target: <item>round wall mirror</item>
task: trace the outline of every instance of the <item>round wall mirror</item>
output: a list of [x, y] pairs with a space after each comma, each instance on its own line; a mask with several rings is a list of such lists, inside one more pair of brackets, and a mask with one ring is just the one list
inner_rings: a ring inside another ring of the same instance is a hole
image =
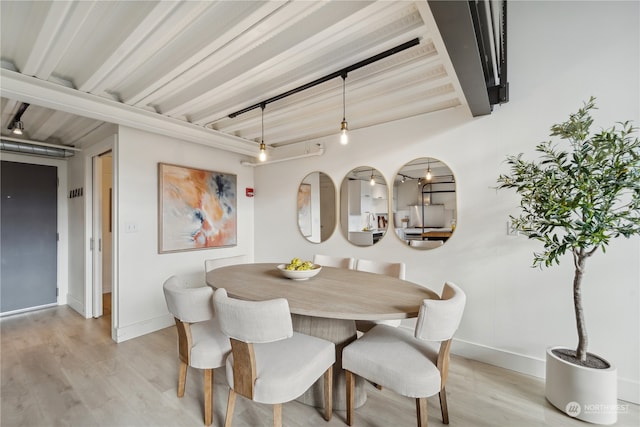
[[326, 241], [334, 232], [336, 225], [336, 191], [334, 183], [328, 175], [322, 172], [312, 172], [304, 178], [298, 188], [297, 203], [297, 210], [298, 226], [301, 233], [307, 240], [313, 243], [318, 243]]
[[359, 246], [371, 246], [378, 242], [386, 233], [389, 218], [388, 187], [384, 177], [377, 169], [370, 167], [358, 167], [348, 173], [341, 184], [340, 197], [340, 220], [342, 233], [349, 242]]
[[445, 244], [455, 231], [457, 219], [456, 184], [454, 175], [450, 168], [443, 162], [435, 158], [426, 157], [413, 160], [402, 167], [394, 179], [393, 188], [393, 200], [392, 205], [394, 226], [397, 237], [405, 244], [419, 250], [425, 250], [437, 248]]

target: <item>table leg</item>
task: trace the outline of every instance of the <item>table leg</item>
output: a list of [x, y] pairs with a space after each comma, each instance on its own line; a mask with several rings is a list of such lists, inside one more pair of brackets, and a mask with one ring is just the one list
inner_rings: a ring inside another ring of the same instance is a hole
[[[346, 382], [344, 372], [342, 368], [342, 349], [357, 338], [356, 326], [353, 320], [321, 318], [292, 314], [293, 329], [298, 332], [325, 339], [336, 344], [336, 360], [333, 370], [333, 408], [339, 410], [346, 410]], [[296, 400], [311, 406], [318, 407], [324, 407], [322, 376], [312, 387]], [[365, 380], [356, 376], [355, 393], [355, 407], [362, 406], [366, 400]]]

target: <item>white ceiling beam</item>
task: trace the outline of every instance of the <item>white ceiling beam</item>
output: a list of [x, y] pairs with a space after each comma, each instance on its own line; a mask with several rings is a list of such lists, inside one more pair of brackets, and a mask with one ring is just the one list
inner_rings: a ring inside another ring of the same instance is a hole
[[[281, 6], [282, 2], [271, 1], [267, 2], [261, 2], [256, 10], [228, 31], [215, 38], [211, 42], [194, 54], [187, 60], [175, 64], [175, 67], [171, 69], [162, 76], [156, 78], [154, 82], [150, 85], [141, 89], [135, 93], [127, 95], [123, 95], [123, 101], [129, 105], [142, 106], [153, 104], [161, 97], [178, 90], [182, 86], [192, 82], [188, 79], [192, 77], [188, 72], [194, 67], [206, 60], [214, 52], [229, 43], [241, 34], [245, 27], [250, 27], [264, 19]], [[223, 2], [230, 6], [232, 2]]]
[[[287, 31], [304, 19], [308, 19], [315, 12], [327, 4], [323, 2], [297, 2], [281, 7], [270, 16], [268, 20], [250, 25], [244, 24], [235, 26], [233, 31], [238, 35], [221, 49], [217, 51], [191, 69], [178, 81], [173, 81], [156, 94], [163, 95], [163, 99], [159, 102], [160, 110], [165, 114], [172, 116], [177, 116], [185, 113], [194, 103], [208, 98], [210, 89], [203, 93], [202, 86], [215, 89], [229, 76], [234, 79], [251, 74], [256, 68], [256, 63], [260, 64], [258, 70], [263, 69], [265, 62], [272, 61], [274, 52], [281, 52], [297, 42], [295, 38], [286, 36]], [[265, 61], [261, 60], [258, 56], [265, 56]]]
[[3, 96], [20, 100], [49, 108], [56, 109], [81, 116], [155, 133], [236, 153], [255, 156], [258, 150], [255, 142], [225, 134], [221, 132], [194, 125], [104, 98], [51, 83], [8, 70], [0, 69], [0, 77], [2, 81]]
[[55, 40], [58, 32], [65, 22], [65, 18], [73, 7], [73, 3], [69, 2], [52, 2], [42, 26], [39, 31], [35, 41], [21, 72], [28, 75], [35, 75]]
[[[328, 27], [323, 31], [311, 38], [302, 41], [291, 49], [260, 64], [260, 67], [252, 68], [221, 85], [217, 85], [198, 100], [194, 100], [187, 106], [198, 113], [189, 114], [190, 122], [201, 124], [210, 123], [257, 102], [255, 92], [246, 87], [246, 81], [253, 81], [268, 91], [258, 94], [262, 99], [266, 99], [307, 83], [314, 79], [337, 71], [352, 64], [358, 59], [364, 59], [420, 35], [419, 29], [422, 23], [418, 14], [414, 11], [413, 15], [406, 15], [412, 10], [404, 6], [399, 12], [395, 3], [379, 2], [346, 18], [338, 24], [346, 26], [347, 30], [337, 31], [332, 27]], [[387, 26], [380, 25], [377, 31], [362, 37], [362, 31], [368, 31], [362, 22], [369, 22], [363, 16], [366, 11], [368, 15], [383, 15]], [[416, 32], [412, 34], [406, 33], [390, 37], [401, 20], [406, 25], [413, 25]], [[234, 105], [211, 105], [211, 99], [239, 99]], [[341, 57], [335, 57], [335, 45], [341, 45]], [[343, 40], [352, 38], [356, 41], [344, 45]], [[296, 68], [291, 69], [290, 62], [300, 65]], [[295, 73], [299, 76], [296, 80], [290, 80]], [[389, 4], [396, 6], [394, 10], [389, 10]], [[279, 76], [279, 80], [271, 79], [272, 75]], [[308, 52], [313, 52], [313, 58], [308, 58]]]
[[159, 2], [153, 9], [140, 23], [135, 29], [111, 54], [103, 63], [101, 66], [90, 75], [81, 80], [76, 82], [78, 89], [84, 92], [93, 92], [96, 86], [110, 73], [118, 67], [123, 60], [133, 51], [137, 48], [141, 42], [145, 40], [148, 36], [180, 3], [178, 2]]
[[151, 55], [153, 55], [178, 35], [184, 31], [201, 15], [215, 4], [212, 2], [185, 2], [181, 3], [175, 3], [177, 8], [168, 15], [165, 20], [159, 23], [148, 36], [141, 40], [138, 46], [135, 46], [131, 53], [121, 60], [118, 66], [106, 75], [101, 82], [95, 85], [90, 91], [97, 94], [106, 91], [114, 87], [128, 77], [139, 67], [146, 62]]
[[96, 4], [96, 1], [83, 1], [81, 2], [69, 2], [72, 6], [59, 27], [56, 32], [51, 34], [51, 42], [42, 58], [41, 62], [33, 75], [44, 80], [49, 80], [54, 70], [66, 53], [86, 20], [89, 16]]
[[59, 130], [70, 124], [68, 123], [76, 118], [76, 117], [60, 111], [53, 111], [53, 113], [41, 121], [41, 126], [33, 132], [29, 132], [30, 137], [35, 140], [39, 140], [43, 141], [48, 139]]
[[[320, 9], [307, 19], [323, 29], [304, 39], [300, 33], [300, 17], [291, 20], [278, 37], [279, 45], [275, 40], [263, 43], [261, 48], [267, 54], [256, 66], [255, 57], [262, 54], [260, 50], [244, 57], [246, 63], [233, 63], [234, 69], [228, 66], [225, 74], [212, 75], [219, 80], [210, 84], [207, 91], [194, 87], [192, 96], [179, 99], [170, 99], [160, 104], [161, 112], [174, 116], [186, 115], [188, 111], [203, 111], [189, 116], [191, 122], [206, 123], [219, 117], [220, 110], [216, 111], [210, 108], [203, 110], [212, 99], [237, 97], [238, 90], [242, 87], [247, 94], [246, 82], [250, 81], [263, 87], [263, 92], [257, 95], [265, 99], [306, 83], [313, 79], [337, 70], [354, 62], [354, 57], [363, 58], [376, 54], [385, 49], [385, 44], [376, 44], [382, 40], [389, 48], [399, 43], [395, 38], [389, 36], [401, 21], [406, 26], [411, 26], [410, 10], [414, 11], [413, 25], [417, 30], [422, 22], [415, 9], [405, 7], [407, 3], [377, 2], [371, 5], [364, 2], [356, 2], [355, 7], [337, 9], [322, 3], [325, 9]], [[264, 92], [265, 86], [273, 75], [287, 77], [286, 87], [271, 81], [271, 91]], [[343, 47], [340, 58], [335, 56], [335, 47], [350, 37], [356, 38], [357, 42]], [[379, 29], [373, 32], [366, 25], [372, 25], [369, 16], [384, 17]], [[356, 36], [364, 30], [370, 32], [366, 38]], [[300, 76], [294, 81], [288, 81], [295, 72]], [[406, 41], [408, 37], [405, 32], [402, 36], [402, 41]], [[316, 22], [327, 22], [324, 27]], [[244, 102], [241, 108], [253, 102]], [[335, 26], [340, 26], [340, 31], [335, 31]], [[207, 120], [202, 120], [202, 115], [207, 115]], [[291, 69], [291, 63], [299, 65]], [[273, 56], [271, 52], [282, 52]], [[230, 78], [223, 81], [225, 75]], [[250, 94], [255, 99], [256, 93]], [[308, 57], [312, 51], [313, 57]]]

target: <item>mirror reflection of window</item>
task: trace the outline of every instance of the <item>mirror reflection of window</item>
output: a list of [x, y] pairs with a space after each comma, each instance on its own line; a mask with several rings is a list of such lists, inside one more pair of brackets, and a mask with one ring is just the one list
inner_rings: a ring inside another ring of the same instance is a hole
[[341, 184], [340, 197], [340, 221], [342, 233], [349, 242], [358, 246], [372, 246], [383, 238], [388, 228], [389, 214], [388, 188], [386, 179], [377, 169], [366, 166], [352, 169], [346, 176]]
[[334, 183], [328, 175], [322, 172], [312, 172], [304, 178], [298, 188], [297, 201], [297, 213], [298, 227], [302, 235], [309, 241], [313, 243], [318, 243], [323, 242], [330, 238], [334, 231], [336, 226], [336, 189]]
[[393, 185], [393, 218], [396, 235], [407, 246], [420, 250], [435, 249], [445, 244], [454, 232], [457, 224], [457, 210], [455, 177], [447, 164], [435, 158], [426, 157], [416, 159], [403, 166], [395, 177]]

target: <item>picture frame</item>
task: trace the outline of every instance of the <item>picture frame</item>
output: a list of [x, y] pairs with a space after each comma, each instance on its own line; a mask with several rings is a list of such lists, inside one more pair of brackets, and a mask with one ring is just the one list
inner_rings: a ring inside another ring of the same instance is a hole
[[166, 253], [234, 246], [237, 244], [237, 176], [233, 174], [206, 170], [166, 163], [158, 163], [158, 253]]

